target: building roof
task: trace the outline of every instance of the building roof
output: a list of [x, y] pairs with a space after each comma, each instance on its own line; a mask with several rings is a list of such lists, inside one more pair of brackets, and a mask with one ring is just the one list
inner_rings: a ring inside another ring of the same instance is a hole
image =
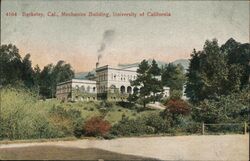
[[97, 82], [92, 80], [78, 79], [72, 79], [70, 80], [56, 84], [59, 85], [60, 85], [68, 83], [81, 83], [90, 84], [94, 84]]

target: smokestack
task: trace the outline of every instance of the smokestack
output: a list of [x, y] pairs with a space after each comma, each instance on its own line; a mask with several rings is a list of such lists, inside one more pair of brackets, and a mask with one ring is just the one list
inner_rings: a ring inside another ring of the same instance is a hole
[[99, 62], [96, 62], [96, 70], [99, 66]]

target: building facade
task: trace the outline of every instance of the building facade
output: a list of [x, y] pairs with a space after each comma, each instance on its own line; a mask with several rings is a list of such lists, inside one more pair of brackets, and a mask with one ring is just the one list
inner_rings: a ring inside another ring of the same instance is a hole
[[[58, 84], [57, 87], [56, 97], [61, 100], [79, 101], [102, 100], [120, 101], [128, 99], [129, 94], [133, 94], [135, 91], [140, 90], [136, 87], [132, 87], [130, 81], [134, 80], [138, 77], [136, 71], [138, 68], [137, 66], [121, 67], [114, 68], [107, 65], [106, 66], [98, 67], [96, 69], [94, 78], [91, 78], [91, 80], [73, 79], [69, 81], [63, 82]], [[163, 96], [168, 98], [169, 94], [169, 88], [164, 86]]]
[[84, 101], [97, 100], [96, 83], [96, 81], [90, 80], [73, 79], [65, 82], [63, 82], [58, 84], [56, 90], [56, 95], [57, 99], [65, 101]]

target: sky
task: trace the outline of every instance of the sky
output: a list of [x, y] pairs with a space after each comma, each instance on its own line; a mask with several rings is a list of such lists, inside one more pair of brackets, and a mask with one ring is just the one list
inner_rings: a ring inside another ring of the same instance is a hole
[[[1, 0], [1, 44], [7, 44], [12, 43], [18, 47], [22, 56], [28, 53], [31, 54], [32, 65], [38, 64], [41, 68], [50, 63], [54, 64], [60, 60], [64, 60], [72, 65], [75, 72], [80, 72], [94, 69], [98, 56], [100, 59], [100, 65], [104, 65], [108, 64], [112, 66], [119, 64], [140, 62], [144, 59], [156, 59], [161, 61], [170, 62], [179, 59], [189, 59], [193, 49], [201, 50], [206, 40], [211, 40], [216, 37], [220, 45], [224, 43], [231, 37], [240, 42], [244, 43], [249, 42], [249, 1], [144, 1], [119, 1], [61, 0]], [[61, 16], [61, 12], [74, 13], [80, 13], [98, 12], [109, 13], [111, 17], [99, 16]], [[129, 16], [112, 16], [113, 12], [120, 13], [136, 13], [137, 17]], [[170, 16], [147, 16], [148, 12], [170, 13]], [[31, 17], [23, 16], [23, 13], [43, 13], [43, 17], [35, 16]], [[5, 16], [10, 12], [16, 12], [18, 16]], [[55, 13], [59, 16], [48, 16], [48, 12]], [[144, 12], [144, 16], [138, 15]]]

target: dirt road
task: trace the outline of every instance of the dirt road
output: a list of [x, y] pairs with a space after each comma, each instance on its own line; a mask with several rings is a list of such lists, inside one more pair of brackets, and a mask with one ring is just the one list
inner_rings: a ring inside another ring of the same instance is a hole
[[0, 154], [1, 152], [1, 148], [24, 147], [33, 146], [48, 145], [52, 145], [68, 147], [84, 148], [96, 148], [124, 154], [134, 155], [147, 157], [156, 158], [164, 160], [234, 160], [232, 161], [241, 160], [249, 160], [249, 135], [206, 135], [204, 136], [175, 136], [161, 137], [127, 138], [123, 138], [111, 140], [89, 140], [63, 141], [54, 142], [34, 143], [28, 143], [12, 144], [0, 145]]

